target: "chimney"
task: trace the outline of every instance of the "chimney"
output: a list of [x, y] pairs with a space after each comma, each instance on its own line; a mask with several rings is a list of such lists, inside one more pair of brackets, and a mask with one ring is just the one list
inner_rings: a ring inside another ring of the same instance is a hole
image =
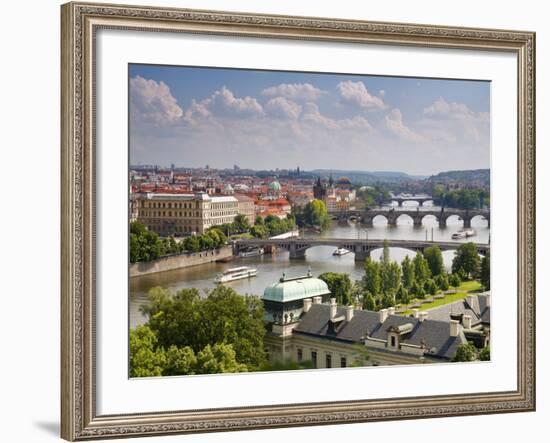
[[306, 313], [309, 311], [312, 305], [312, 300], [311, 298], [307, 298], [303, 300], [303, 312]]
[[394, 315], [395, 313], [395, 307], [391, 307], [387, 308], [388, 310], [388, 316]]
[[313, 298], [313, 304], [321, 304], [322, 300], [322, 297], [320, 296], [316, 296], [314, 297]]
[[346, 307], [345, 318], [347, 322], [348, 322], [352, 320], [354, 313], [354, 307], [352, 306], [348, 306]]
[[337, 316], [337, 307], [336, 298], [331, 298], [330, 301], [330, 317], [331, 319]]
[[382, 323], [387, 319], [388, 314], [388, 310], [386, 309], [381, 309], [379, 312], [379, 322]]
[[450, 320], [449, 325], [450, 323], [450, 336], [453, 337], [457, 337], [459, 334], [460, 329], [460, 325], [458, 321], [456, 320]]
[[464, 315], [463, 318], [463, 325], [464, 329], [471, 329], [472, 327], [472, 319], [470, 315]]
[[418, 318], [420, 322], [422, 322], [428, 318], [428, 312], [426, 311], [422, 311], [418, 313]]
[[414, 318], [418, 318], [419, 316], [419, 309], [415, 308], [413, 310], [412, 308], [413, 316]]
[[486, 297], [486, 306], [489, 307], [491, 306], [491, 297], [490, 293], [487, 293], [485, 297]]

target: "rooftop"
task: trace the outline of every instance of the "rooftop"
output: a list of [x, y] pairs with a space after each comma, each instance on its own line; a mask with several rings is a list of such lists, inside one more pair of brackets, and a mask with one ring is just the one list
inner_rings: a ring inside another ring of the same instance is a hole
[[282, 278], [277, 282], [267, 287], [264, 291], [262, 298], [264, 300], [279, 302], [287, 302], [329, 294], [330, 292], [327, 285], [324, 281], [314, 277], [313, 277], [310, 271], [306, 276], [302, 276], [294, 278], [286, 278], [284, 273]]

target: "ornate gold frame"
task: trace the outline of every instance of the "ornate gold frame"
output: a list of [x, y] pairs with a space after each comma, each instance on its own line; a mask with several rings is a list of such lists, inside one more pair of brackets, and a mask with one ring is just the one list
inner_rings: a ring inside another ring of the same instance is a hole
[[[69, 441], [114, 437], [203, 432], [418, 418], [524, 411], [535, 410], [535, 33], [526, 32], [312, 18], [99, 4], [71, 3], [62, 6], [61, 70], [62, 74], [62, 180], [62, 251], [61, 410], [61, 436]], [[97, 416], [95, 410], [94, 333], [95, 262], [94, 111], [94, 34], [100, 28], [213, 34], [260, 37], [470, 49], [511, 52], [517, 55], [518, 65], [518, 383], [516, 391], [408, 398], [202, 410], [109, 416]]]

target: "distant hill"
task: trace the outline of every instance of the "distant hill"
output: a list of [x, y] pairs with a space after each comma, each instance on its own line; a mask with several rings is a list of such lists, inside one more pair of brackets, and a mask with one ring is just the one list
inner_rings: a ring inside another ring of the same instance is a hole
[[466, 170], [448, 171], [439, 173], [430, 177], [426, 180], [436, 183], [465, 182], [477, 182], [482, 183], [488, 186], [490, 182], [490, 169], [478, 169], [476, 170]]
[[395, 171], [375, 171], [339, 170], [315, 169], [316, 170], [307, 171], [324, 179], [328, 178], [331, 174], [335, 180], [341, 177], [348, 177], [353, 183], [372, 184], [382, 182], [391, 182], [389, 183], [404, 182], [425, 179], [427, 176], [415, 176], [407, 174], [403, 172]]

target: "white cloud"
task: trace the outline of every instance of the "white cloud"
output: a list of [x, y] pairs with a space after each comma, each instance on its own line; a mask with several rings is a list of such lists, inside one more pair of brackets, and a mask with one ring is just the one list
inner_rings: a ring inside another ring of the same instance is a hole
[[308, 83], [295, 83], [293, 84], [282, 84], [264, 89], [261, 94], [268, 96], [280, 96], [294, 100], [309, 101], [316, 101], [326, 92]]
[[356, 116], [350, 119], [333, 119], [321, 114], [318, 107], [315, 103], [306, 103], [302, 119], [303, 121], [313, 123], [332, 130], [355, 129], [371, 130], [372, 128], [367, 119], [361, 116]]
[[424, 137], [412, 130], [403, 123], [402, 112], [398, 109], [394, 107], [385, 117], [385, 124], [387, 129], [391, 132], [399, 137], [404, 139], [408, 141], [414, 142], [423, 141]]
[[338, 83], [337, 88], [339, 91], [343, 101], [361, 108], [369, 109], [373, 110], [385, 108], [385, 103], [381, 98], [371, 94], [362, 81], [355, 82], [351, 81], [345, 81]]
[[172, 95], [169, 87], [163, 81], [148, 80], [139, 76], [130, 79], [130, 94], [132, 118], [136, 121], [141, 122], [150, 123], [156, 126], [163, 126], [177, 122], [183, 115], [183, 109], [177, 104], [177, 100]]
[[302, 107], [295, 102], [286, 98], [282, 97], [275, 97], [277, 98], [270, 99], [265, 106], [265, 108], [269, 115], [278, 118], [297, 120], [302, 110]]
[[212, 96], [200, 102], [205, 107], [214, 114], [229, 117], [249, 117], [261, 115], [263, 114], [263, 109], [259, 102], [255, 98], [247, 96], [243, 98], [237, 98], [231, 90], [230, 90], [224, 86], [219, 90], [215, 91]]
[[452, 118], [461, 119], [475, 116], [475, 113], [468, 108], [468, 106], [462, 103], [454, 102], [448, 102], [441, 97], [423, 110], [425, 116], [436, 118]]

